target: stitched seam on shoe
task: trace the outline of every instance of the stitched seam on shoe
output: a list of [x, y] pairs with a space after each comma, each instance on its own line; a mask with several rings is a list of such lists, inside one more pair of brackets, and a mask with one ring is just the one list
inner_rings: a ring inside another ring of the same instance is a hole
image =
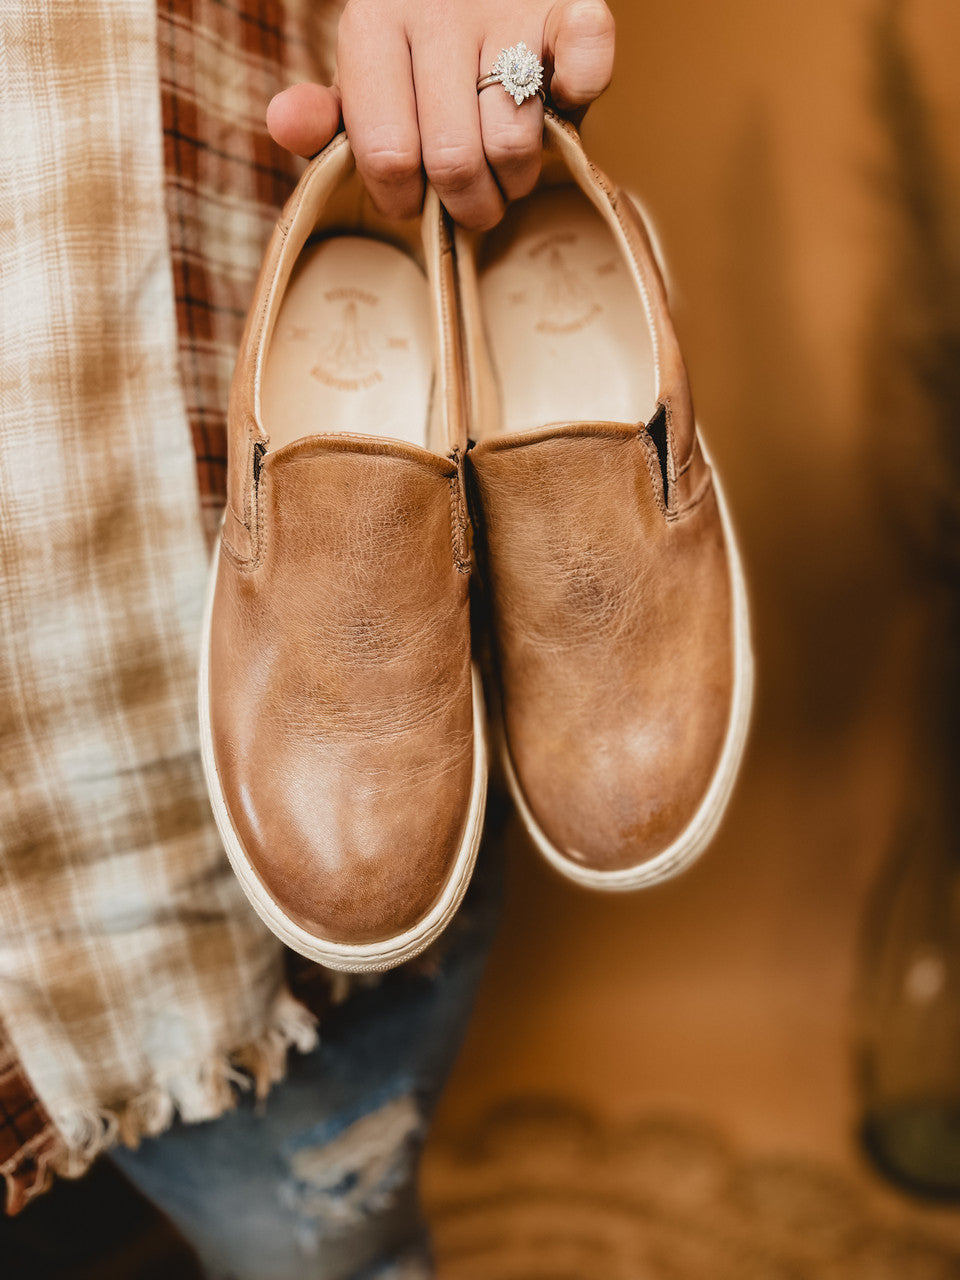
[[[257, 549], [259, 538], [259, 498], [258, 494], [259, 484], [258, 479], [259, 469], [256, 462], [256, 450], [259, 442], [248, 431], [247, 440], [252, 461], [250, 469], [253, 473], [254, 479], [252, 490], [250, 511], [251, 515], [250, 519], [241, 519], [232, 503], [227, 504], [228, 510], [238, 524], [248, 532], [253, 550], [253, 555], [242, 553], [232, 543], [224, 531], [220, 538], [238, 564], [259, 563], [259, 553]], [[248, 424], [256, 421], [248, 413]], [[253, 518], [256, 511], [256, 519]]]
[[579, 149], [594, 180], [611, 202], [615, 204], [616, 192], [615, 186], [609, 178], [593, 161], [585, 152], [579, 130], [556, 112], [551, 112], [554, 121], [559, 124], [562, 130]]
[[[220, 534], [223, 544], [233, 557], [237, 571], [243, 573], [252, 573], [261, 567], [268, 542], [266, 527], [261, 528], [258, 509], [257, 530], [257, 536], [255, 540], [255, 553], [253, 557], [244, 557], [240, 555], [227, 538], [225, 534]], [[261, 490], [268, 482], [267, 477], [262, 476], [257, 486], [256, 497], [258, 508], [261, 498]]]
[[[676, 472], [678, 480], [690, 467], [694, 459], [698, 445], [698, 440], [696, 424], [694, 421], [692, 438], [690, 448], [686, 457], [678, 467]], [[672, 437], [672, 407], [668, 407], [668, 414], [670, 415], [671, 435]]]
[[[334, 446], [328, 450], [306, 454], [302, 456], [286, 457], [283, 461], [284, 468], [288, 468], [315, 463], [320, 458], [326, 456], [344, 456], [371, 457], [384, 461], [419, 467], [433, 474], [440, 474], [443, 479], [450, 479], [449, 474], [434, 472], [428, 460], [415, 456], [411, 457], [406, 455], [387, 452], [366, 454], [362, 447], [358, 449], [347, 449]], [[456, 461], [452, 456], [449, 460], [456, 466]], [[425, 450], [422, 452], [429, 455], [429, 451]], [[439, 455], [432, 456], [439, 460]]]
[[701, 504], [713, 489], [713, 481], [712, 472], [708, 472], [707, 477], [695, 495], [678, 510], [668, 513], [668, 519], [672, 522], [677, 522], [689, 515]]
[[636, 439], [642, 450], [644, 459], [650, 476], [654, 497], [662, 513], [669, 518], [670, 513], [663, 499], [663, 475], [659, 457], [654, 443], [646, 433], [645, 429], [638, 432]]
[[253, 559], [245, 558], [239, 554], [226, 537], [222, 535], [222, 542], [224, 549], [228, 552], [237, 572], [245, 574], [248, 574], [258, 570], [261, 564], [261, 559]]
[[457, 468], [456, 472], [449, 480], [451, 523], [451, 542], [454, 565], [458, 573], [469, 574], [471, 567], [467, 556], [466, 537], [466, 514], [461, 481], [462, 471], [462, 459], [459, 449], [455, 449], [451, 456]]
[[691, 466], [695, 456], [698, 442], [695, 433], [693, 443], [688, 455], [677, 471], [678, 480]]
[[662, 401], [666, 418], [666, 440], [668, 460], [667, 474], [668, 473], [668, 484], [675, 484], [681, 473], [678, 467], [675, 448], [674, 415], [672, 401], [668, 397]]
[[607, 197], [619, 219], [619, 210], [617, 206], [617, 190], [615, 186], [605, 173], [587, 156], [587, 163], [595, 182]]
[[245, 558], [240, 554], [238, 550], [227, 537], [225, 533], [221, 533], [221, 543], [232, 559], [236, 563], [236, 567], [241, 569], [246, 562]]

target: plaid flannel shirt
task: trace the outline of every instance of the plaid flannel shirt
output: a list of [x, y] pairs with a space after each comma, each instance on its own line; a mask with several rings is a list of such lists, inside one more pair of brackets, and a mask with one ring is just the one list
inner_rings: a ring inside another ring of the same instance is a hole
[[[225, 413], [234, 356], [264, 244], [301, 165], [269, 140], [262, 117], [269, 96], [299, 78], [327, 77], [338, 6], [299, 0], [118, 0], [73, 0], [69, 6], [14, 6], [0, 15], [4, 256], [4, 375], [0, 414], [0, 623], [0, 763], [6, 784], [0, 821], [0, 1163], [11, 1213], [47, 1185], [52, 1170], [75, 1176], [109, 1142], [162, 1130], [177, 1110], [187, 1119], [209, 1118], [233, 1104], [234, 1086], [248, 1071], [261, 1091], [281, 1075], [288, 1044], [311, 1045], [313, 1020], [287, 989], [281, 950], [252, 914], [229, 873], [206, 805], [196, 754], [192, 680], [205, 554], [225, 497]], [[301, 966], [299, 989], [315, 1007], [327, 996], [314, 968]]]

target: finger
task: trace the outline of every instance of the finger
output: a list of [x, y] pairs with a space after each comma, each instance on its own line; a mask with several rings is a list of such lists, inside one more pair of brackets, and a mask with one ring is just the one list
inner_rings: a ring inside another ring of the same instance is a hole
[[[493, 170], [501, 190], [508, 200], [519, 198], [531, 192], [539, 175], [542, 151], [543, 112], [541, 99], [536, 93], [518, 105], [499, 83], [480, 91], [479, 102], [482, 142], [487, 161]], [[481, 57], [480, 75], [488, 74], [501, 51], [501, 46], [487, 41]], [[532, 36], [525, 42], [530, 50], [539, 56], [540, 40]]]
[[[504, 203], [484, 153], [476, 86], [479, 45], [461, 40], [455, 45], [453, 33], [441, 31], [433, 35], [429, 34], [413, 43], [413, 67], [423, 160], [426, 174], [452, 218], [467, 228], [486, 231], [502, 217]], [[449, 37], [444, 48], [444, 35]]]
[[548, 14], [545, 32], [545, 45], [553, 66], [550, 88], [551, 96], [558, 107], [568, 109], [586, 105], [598, 97], [608, 85], [612, 76], [615, 44], [615, 24], [612, 14], [603, 0], [560, 0]]
[[297, 155], [309, 157], [321, 150], [338, 132], [340, 117], [340, 98], [336, 88], [307, 83], [292, 86], [276, 95], [269, 103], [266, 114], [267, 127], [274, 140], [281, 146]]
[[401, 28], [385, 25], [375, 6], [348, 6], [340, 22], [338, 45], [338, 76], [343, 102], [344, 123], [360, 174], [377, 208], [387, 217], [402, 219], [418, 214], [423, 196], [420, 138], [409, 47]]

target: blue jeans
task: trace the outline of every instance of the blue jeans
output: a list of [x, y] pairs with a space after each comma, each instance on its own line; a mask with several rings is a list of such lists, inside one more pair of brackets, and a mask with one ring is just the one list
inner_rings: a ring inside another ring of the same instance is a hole
[[320, 1047], [308, 1055], [291, 1054], [287, 1078], [259, 1105], [244, 1097], [236, 1110], [210, 1123], [177, 1126], [133, 1151], [119, 1150], [111, 1156], [127, 1177], [170, 1218], [194, 1248], [210, 1280], [418, 1280], [433, 1275], [428, 1238], [416, 1198], [418, 1162], [429, 1121], [465, 1031], [497, 916], [499, 872], [486, 848], [468, 898], [452, 925], [437, 973], [393, 972], [374, 988], [358, 991], [322, 1018]]

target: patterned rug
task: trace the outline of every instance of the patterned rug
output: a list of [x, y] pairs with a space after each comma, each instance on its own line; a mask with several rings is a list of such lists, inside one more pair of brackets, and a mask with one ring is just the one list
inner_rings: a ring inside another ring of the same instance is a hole
[[521, 1099], [495, 1108], [466, 1140], [433, 1145], [428, 1170], [428, 1191], [441, 1280], [960, 1280], [960, 1252], [918, 1222], [882, 1218], [868, 1190], [829, 1166], [793, 1158], [752, 1157], [736, 1151], [717, 1131], [698, 1121], [654, 1114], [613, 1128], [570, 1104]]

